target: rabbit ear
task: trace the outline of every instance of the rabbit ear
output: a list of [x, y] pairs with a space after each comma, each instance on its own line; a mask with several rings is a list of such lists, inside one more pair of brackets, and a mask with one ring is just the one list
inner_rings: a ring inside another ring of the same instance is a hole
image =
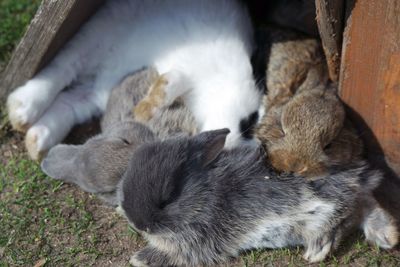
[[213, 161], [221, 152], [225, 144], [226, 138], [230, 132], [229, 128], [219, 129], [220, 130], [209, 131], [201, 133], [194, 137], [196, 149], [200, 152], [200, 156], [201, 164], [204, 167]]
[[79, 175], [79, 169], [76, 165], [76, 159], [79, 149], [84, 145], [57, 145], [51, 149], [47, 155], [44, 159], [41, 164], [41, 168], [43, 172], [52, 178], [66, 181], [70, 182], [74, 182]]

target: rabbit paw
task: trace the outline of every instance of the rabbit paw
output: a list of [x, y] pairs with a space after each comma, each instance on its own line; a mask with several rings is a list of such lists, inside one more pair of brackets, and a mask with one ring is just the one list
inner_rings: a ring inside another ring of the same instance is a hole
[[137, 267], [148, 267], [149, 265], [141, 260], [140, 259], [139, 255], [137, 254], [139, 253], [135, 253], [130, 259], [129, 262], [132, 266]]
[[166, 93], [164, 89], [168, 82], [164, 75], [161, 75], [154, 83], [150, 88], [146, 97], [141, 100], [136, 106], [133, 111], [136, 120], [140, 122], [145, 122], [150, 120], [153, 116], [156, 110], [166, 104]]
[[304, 253], [303, 258], [311, 263], [313, 263], [321, 261], [325, 259], [328, 254], [331, 250], [333, 243], [332, 239], [328, 236], [324, 236], [310, 241], [309, 242], [307, 246], [305, 254]]
[[46, 154], [49, 147], [48, 143], [50, 138], [50, 132], [48, 128], [44, 126], [32, 126], [28, 131], [25, 138], [25, 143], [29, 156], [34, 160], [41, 160], [45, 154]]
[[139, 122], [146, 122], [150, 120], [153, 116], [154, 114], [153, 110], [155, 110], [155, 107], [153, 107], [153, 103], [152, 103], [146, 99], [141, 100], [136, 106], [133, 111], [135, 120], [136, 120]]
[[370, 242], [370, 243], [374, 243], [380, 247], [386, 249], [390, 249], [394, 247], [398, 243], [399, 233], [396, 226], [394, 225], [388, 225], [380, 229], [367, 229], [365, 232], [366, 236], [366, 240]]
[[390, 249], [394, 247], [398, 242], [399, 237], [399, 233], [396, 225], [394, 221], [391, 216], [387, 212], [382, 209], [375, 209], [366, 219], [363, 225], [363, 228], [366, 239], [369, 242], [377, 245], [382, 248], [386, 249]]
[[130, 259], [129, 263], [134, 266], [138, 267], [153, 266], [172, 266], [170, 265], [176, 266], [176, 264], [175, 263], [170, 261], [168, 256], [162, 252], [161, 252], [155, 248], [151, 247], [145, 247], [145, 248], [135, 253]]
[[30, 98], [21, 97], [21, 94], [11, 94], [8, 98], [7, 103], [8, 111], [10, 122], [13, 128], [18, 131], [26, 132], [30, 126], [34, 123], [37, 118], [39, 114], [38, 115], [37, 109], [30, 99]]

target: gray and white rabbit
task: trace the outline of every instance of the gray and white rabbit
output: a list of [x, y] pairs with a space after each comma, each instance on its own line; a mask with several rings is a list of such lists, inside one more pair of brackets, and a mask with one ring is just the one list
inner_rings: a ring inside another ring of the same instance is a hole
[[156, 70], [152, 68], [146, 68], [126, 77], [121, 83], [112, 90], [107, 106], [105, 114], [101, 122], [102, 133], [90, 139], [82, 145], [69, 145], [61, 144], [52, 148], [41, 164], [42, 170], [50, 177], [77, 184], [85, 191], [100, 194], [108, 203], [115, 204], [114, 191], [127, 166], [129, 158], [138, 146], [148, 142], [152, 142], [158, 139], [163, 139], [182, 132], [189, 134], [196, 133], [197, 127], [189, 110], [180, 102], [176, 102], [169, 106], [158, 109], [154, 117], [144, 125], [134, 120], [132, 112], [134, 107], [150, 88], [160, 78]]
[[286, 176], [278, 176], [266, 162], [264, 151], [260, 148], [238, 148], [228, 151], [223, 149], [229, 129], [204, 132], [192, 137], [182, 137], [144, 144], [137, 149], [131, 158], [126, 172], [117, 190], [118, 201], [123, 212], [131, 225], [148, 240], [148, 245], [133, 255], [129, 262], [135, 266], [198, 266], [218, 264], [238, 255], [241, 251], [259, 248], [277, 248], [301, 245], [307, 249], [303, 257], [310, 262], [321, 261], [338, 245], [347, 231], [359, 225], [364, 215], [357, 205], [377, 186], [381, 179], [381, 174], [377, 171], [371, 170], [365, 162], [345, 169], [338, 166], [330, 169], [329, 174], [315, 181], [297, 178], [290, 174]]

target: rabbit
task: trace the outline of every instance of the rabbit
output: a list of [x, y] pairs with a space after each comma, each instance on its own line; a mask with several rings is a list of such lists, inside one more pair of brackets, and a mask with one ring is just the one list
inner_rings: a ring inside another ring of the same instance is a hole
[[[272, 106], [256, 127], [256, 135], [266, 148], [272, 165], [279, 171], [292, 172], [312, 178], [317, 176], [326, 170], [327, 165], [332, 164], [348, 163], [349, 157], [352, 160], [360, 158], [361, 142], [355, 135], [354, 131], [349, 128], [344, 129], [345, 111], [340, 101], [336, 95], [336, 89], [324, 86], [318, 86], [309, 90], [296, 93], [285, 105], [278, 107]], [[343, 143], [346, 136], [349, 141], [356, 141], [356, 143]], [[334, 142], [337, 137], [339, 140]], [[339, 147], [341, 150], [339, 155]], [[336, 157], [334, 161], [332, 157]]]
[[115, 189], [127, 166], [129, 158], [140, 145], [160, 139], [164, 139], [182, 132], [189, 134], [196, 134], [197, 128], [194, 119], [187, 107], [178, 102], [168, 107], [162, 108], [156, 112], [156, 116], [145, 124], [135, 121], [133, 115], [133, 108], [146, 93], [151, 85], [157, 83], [157, 80], [162, 78], [154, 68], [146, 68], [126, 77], [121, 83], [112, 90], [105, 113], [101, 122], [102, 133], [90, 139], [82, 145], [69, 145], [59, 144], [52, 148], [41, 164], [42, 170], [50, 177], [77, 184], [85, 191], [98, 194], [108, 204], [115, 205]]
[[[104, 113], [111, 89], [126, 75], [145, 66], [154, 66], [159, 74], [165, 75], [169, 82], [163, 89], [163, 106], [170, 105], [179, 96], [183, 97], [202, 131], [226, 127], [232, 129], [227, 146], [240, 145], [244, 139], [241, 136], [240, 122], [258, 110], [261, 99], [261, 93], [254, 81], [250, 59], [253, 49], [253, 32], [251, 20], [244, 4], [237, 0], [203, 0], [195, 1], [179, 0], [175, 1], [153, 0], [108, 0], [82, 27], [46, 67], [23, 85], [15, 90], [8, 96], [7, 103], [10, 121], [14, 129], [26, 132], [25, 143], [31, 159], [40, 160], [50, 148], [61, 142], [70, 130], [72, 126]], [[147, 112], [153, 116], [152, 109]]]
[[345, 110], [337, 94], [335, 85], [329, 84], [327, 69], [320, 42], [315, 39], [306, 37], [300, 34], [286, 30], [269, 28], [264, 28], [265, 34], [271, 45], [266, 75], [268, 92], [264, 97], [260, 112], [262, 116], [255, 128], [255, 135], [261, 142], [267, 151], [269, 160], [276, 170], [284, 172], [292, 172], [311, 178], [317, 177], [331, 165], [345, 164], [350, 161], [362, 159], [363, 145], [350, 121], [346, 119]]
[[[264, 28], [264, 36], [271, 45], [267, 71], [267, 82], [268, 94], [263, 97], [263, 105], [260, 111], [263, 115], [255, 128], [255, 134], [267, 152], [267, 164], [271, 164], [277, 172], [293, 172], [296, 176], [305, 177], [310, 180], [323, 178], [332, 166], [343, 166], [354, 164], [363, 160], [363, 144], [350, 120], [346, 119], [344, 107], [336, 93], [336, 86], [327, 83], [327, 70], [320, 44], [317, 40], [311, 39], [297, 33], [286, 30], [270, 28]], [[399, 235], [395, 219], [376, 200], [374, 196], [369, 195], [359, 203], [360, 219], [367, 240], [386, 248], [395, 246]]]
[[[332, 249], [336, 248], [349, 229], [358, 226], [361, 215], [352, 217], [358, 209], [357, 204], [359, 199], [368, 197], [381, 179], [381, 172], [373, 170], [364, 162], [359, 162], [353, 166], [344, 168], [337, 166], [331, 168], [328, 175], [315, 181], [294, 178], [293, 174], [278, 175], [270, 165], [266, 164], [266, 154], [261, 147], [236, 148], [231, 150], [224, 149], [224, 143], [229, 132], [228, 128], [200, 133], [190, 137], [178, 137], [144, 144], [137, 149], [130, 159], [127, 169], [117, 188], [117, 198], [122, 212], [132, 227], [140, 233], [148, 241], [148, 245], [137, 252], [130, 258], [130, 263], [135, 266], [205, 266], [222, 263], [232, 257], [236, 257], [242, 251], [258, 248], [277, 248], [301, 245], [305, 246], [304, 258], [310, 262], [322, 261]], [[392, 246], [383, 238], [383, 248]]]

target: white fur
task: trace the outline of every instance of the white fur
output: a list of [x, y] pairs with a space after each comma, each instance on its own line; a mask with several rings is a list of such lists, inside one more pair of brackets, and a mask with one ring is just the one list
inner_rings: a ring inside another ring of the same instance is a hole
[[137, 259], [136, 254], [135, 254], [130, 258], [129, 263], [132, 265], [130, 266], [139, 267], [148, 267], [150, 266], [146, 264]]
[[[37, 123], [48, 129], [50, 136], [45, 136], [42, 130], [35, 130], [40, 141], [36, 145], [36, 152], [45, 151], [62, 140], [74, 124], [84, 121], [104, 110], [110, 90], [127, 74], [144, 66], [154, 65], [160, 74], [178, 72], [189, 87], [174, 94], [185, 93], [185, 98], [202, 130], [207, 130], [228, 127], [231, 131], [228, 141], [228, 147], [237, 144], [239, 133], [239, 121], [259, 108], [260, 95], [253, 80], [250, 59], [252, 48], [252, 35], [251, 24], [246, 11], [234, 0], [198, 0], [194, 1], [180, 0], [171, 1], [155, 0], [109, 0], [58, 54], [52, 62], [23, 86], [14, 91], [8, 98], [10, 120], [16, 129], [24, 130], [29, 127], [35, 128]], [[59, 94], [68, 85], [72, 90], [65, 94]], [[60, 119], [62, 114], [69, 116], [67, 120]], [[66, 104], [70, 106], [69, 110], [59, 106]], [[74, 103], [78, 97], [81, 104]], [[80, 86], [74, 86], [77, 81]]]
[[[311, 199], [295, 209], [288, 212], [284, 217], [277, 214], [269, 214], [266, 219], [256, 224], [253, 231], [240, 240], [242, 250], [247, 250], [257, 248], [278, 248], [302, 245], [306, 247], [304, 258], [312, 262], [316, 262], [322, 260], [329, 252], [332, 245], [330, 238], [326, 238], [316, 235], [318, 233], [324, 233], [324, 227], [328, 222], [335, 210], [335, 206], [331, 203]], [[301, 236], [307, 236], [306, 240]], [[321, 240], [327, 242], [319, 242]]]
[[391, 215], [391, 214], [384, 210], [376, 200], [372, 198], [368, 198], [369, 202], [368, 210], [364, 211], [364, 215], [361, 227], [365, 235], [366, 240], [371, 243], [377, 245], [382, 248], [386, 249], [390, 249], [394, 247], [398, 242], [399, 238], [399, 232], [395, 220]]

